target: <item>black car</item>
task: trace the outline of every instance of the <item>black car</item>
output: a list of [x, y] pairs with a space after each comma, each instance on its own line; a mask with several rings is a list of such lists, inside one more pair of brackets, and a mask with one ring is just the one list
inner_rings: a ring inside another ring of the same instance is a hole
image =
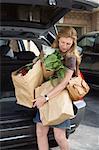
[[86, 81], [87, 81], [91, 88], [96, 89], [94, 90], [99, 90], [99, 31], [94, 31], [96, 32], [90, 32], [82, 36], [78, 39], [78, 45], [81, 49], [82, 61], [80, 67], [80, 68], [84, 75]]
[[[21, 67], [33, 61], [33, 59], [39, 55], [39, 51], [41, 50], [42, 44], [49, 45], [52, 43], [54, 35], [51, 31], [55, 23], [69, 11], [74, 8], [85, 9], [90, 9], [96, 6], [92, 3], [86, 1], [74, 0], [76, 1], [68, 0], [64, 1], [58, 0], [37, 0], [39, 1], [33, 0], [27, 1], [13, 0], [15, 1], [9, 0], [2, 0], [0, 3], [1, 7], [0, 20], [0, 59], [0, 147], [2, 150], [6, 149], [10, 149], [15, 150], [20, 149], [37, 149], [36, 139], [35, 126], [33, 122], [33, 118], [35, 115], [36, 109], [30, 109], [20, 105], [16, 104], [15, 92], [11, 77], [11, 73]], [[83, 117], [86, 103], [82, 100], [74, 103], [73, 106], [74, 106], [75, 118], [71, 119], [71, 129], [66, 132], [67, 137], [73, 132], [74, 132], [77, 127], [81, 121]], [[48, 136], [49, 138], [50, 147], [57, 146], [53, 136], [52, 130], [51, 129]]]

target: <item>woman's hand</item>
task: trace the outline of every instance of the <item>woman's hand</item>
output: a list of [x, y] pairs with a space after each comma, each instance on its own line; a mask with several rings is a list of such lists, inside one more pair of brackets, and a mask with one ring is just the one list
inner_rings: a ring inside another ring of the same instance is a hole
[[45, 102], [46, 102], [45, 97], [41, 96], [35, 99], [35, 104], [34, 102], [33, 107], [37, 107], [38, 109], [42, 106], [43, 106]]

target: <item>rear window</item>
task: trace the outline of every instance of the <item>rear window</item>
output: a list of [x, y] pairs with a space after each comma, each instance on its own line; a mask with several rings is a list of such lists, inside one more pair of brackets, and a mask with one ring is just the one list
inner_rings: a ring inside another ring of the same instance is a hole
[[97, 34], [98, 35], [90, 36], [86, 36], [81, 38], [78, 43], [78, 46], [82, 48], [83, 52], [83, 53], [88, 52], [90, 52], [90, 54], [93, 53], [97, 53], [98, 55], [99, 51], [99, 35]]
[[85, 46], [93, 47], [95, 41], [95, 37], [93, 36], [94, 37], [88, 36], [90, 37], [85, 37], [81, 39], [78, 43], [78, 47], [79, 46], [83, 48]]

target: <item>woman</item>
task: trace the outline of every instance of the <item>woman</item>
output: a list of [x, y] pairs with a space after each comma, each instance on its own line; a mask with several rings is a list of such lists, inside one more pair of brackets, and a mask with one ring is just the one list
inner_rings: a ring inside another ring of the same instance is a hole
[[[37, 98], [35, 103], [33, 106], [33, 107], [37, 106], [38, 110], [46, 101], [47, 100], [49, 100], [54, 97], [65, 88], [71, 78], [73, 74], [76, 69], [76, 66], [80, 64], [80, 56], [78, 55], [76, 47], [77, 47], [77, 34], [75, 29], [71, 27], [66, 27], [61, 30], [60, 31], [57, 36], [53, 44], [52, 45], [53, 48], [59, 48], [60, 51], [64, 59], [63, 62], [67, 69], [66, 70], [65, 76], [62, 80], [53, 90], [48, 93], [47, 94], [45, 97], [41, 96]], [[35, 118], [34, 117], [34, 122], [38, 123], [36, 124], [36, 128], [37, 138], [38, 146], [39, 150], [48, 150], [49, 148], [48, 144], [48, 140], [47, 135], [49, 130], [49, 126], [43, 126], [40, 120], [39, 112], [37, 112], [37, 114]], [[69, 147], [68, 142], [65, 135], [66, 129], [70, 127], [70, 120], [67, 120], [62, 123], [51, 127], [53, 127], [54, 135], [55, 139], [57, 142], [61, 150], [69, 150]]]

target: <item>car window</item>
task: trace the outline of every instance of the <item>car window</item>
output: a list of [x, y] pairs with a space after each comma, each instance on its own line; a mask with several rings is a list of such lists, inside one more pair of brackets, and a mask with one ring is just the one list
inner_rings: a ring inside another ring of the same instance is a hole
[[4, 39], [0, 39], [0, 49], [1, 53], [5, 56], [14, 57], [13, 53], [16, 53], [24, 51], [29, 51], [33, 52], [36, 56], [39, 56], [40, 53], [39, 50], [36, 45], [32, 40], [20, 39], [7, 39], [9, 40]]
[[83, 38], [78, 42], [78, 44], [82, 49], [82, 61], [80, 67], [81, 69], [85, 69], [86, 71], [86, 69], [92, 71], [99, 71], [99, 36], [98, 35], [96, 36], [85, 37]]
[[34, 53], [35, 53], [36, 56], [39, 56], [40, 53], [37, 47], [33, 41], [29, 40], [23, 40], [23, 41], [25, 48], [26, 51], [30, 51]]
[[[90, 37], [85, 37], [81, 39], [78, 43], [78, 47], [79, 46], [83, 48], [87, 47], [86, 48], [86, 51], [92, 51], [92, 49], [90, 49], [91, 48], [94, 46], [95, 39], [94, 35], [93, 37], [91, 36], [92, 37], [88, 36]], [[89, 47], [89, 49], [87, 48]]]

